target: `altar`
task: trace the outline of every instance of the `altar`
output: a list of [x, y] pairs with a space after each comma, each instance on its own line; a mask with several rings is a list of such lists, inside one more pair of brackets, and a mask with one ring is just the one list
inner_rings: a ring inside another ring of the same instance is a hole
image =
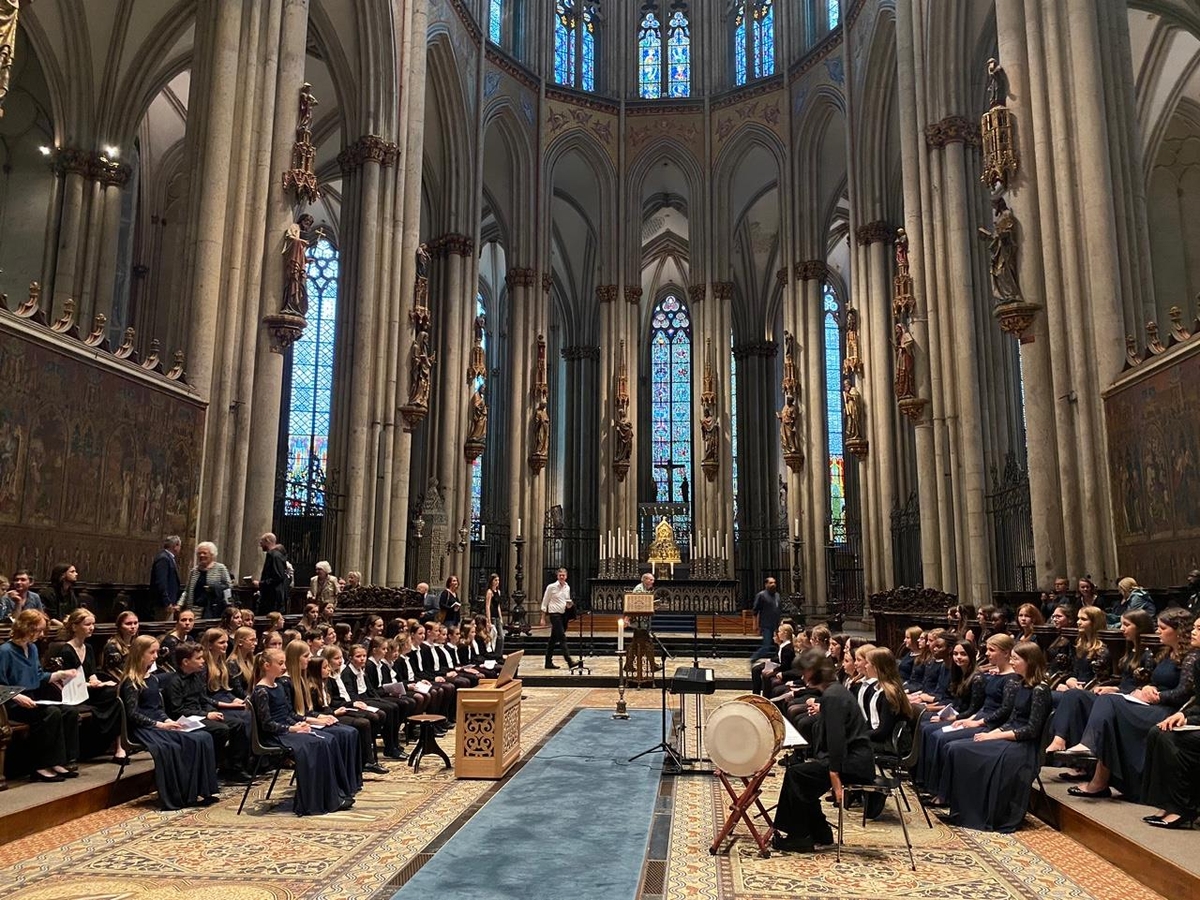
[[[740, 610], [737, 581], [733, 579], [701, 578], [693, 579], [659, 580], [655, 582], [656, 611], [660, 613], [692, 613], [698, 615], [737, 615]], [[639, 581], [635, 578], [594, 578], [589, 581], [591, 613], [623, 615], [624, 610], [624, 597]]]

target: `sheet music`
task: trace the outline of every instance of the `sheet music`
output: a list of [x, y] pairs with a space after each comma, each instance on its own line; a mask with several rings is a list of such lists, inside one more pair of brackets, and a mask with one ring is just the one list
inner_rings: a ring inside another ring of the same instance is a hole
[[202, 729], [204, 720], [198, 716], [181, 716], [174, 720], [167, 719], [167, 721], [181, 726], [181, 730], [189, 732]]
[[75, 705], [85, 703], [89, 700], [89, 693], [85, 677], [82, 668], [78, 668], [74, 677], [62, 685], [62, 704], [67, 705]]
[[784, 747], [807, 746], [808, 742], [789, 721], [785, 717], [784, 721], [785, 737], [782, 746]]

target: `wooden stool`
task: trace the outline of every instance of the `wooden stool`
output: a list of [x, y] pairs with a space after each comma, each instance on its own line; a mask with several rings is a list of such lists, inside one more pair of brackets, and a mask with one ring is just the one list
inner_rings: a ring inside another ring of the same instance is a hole
[[437, 743], [435, 729], [446, 722], [445, 716], [438, 714], [421, 714], [408, 717], [408, 721], [419, 725], [416, 748], [409, 755], [408, 763], [415, 771], [419, 771], [419, 764], [425, 752], [431, 752], [441, 757], [445, 764], [444, 768], [450, 768], [452, 764], [447, 754]]

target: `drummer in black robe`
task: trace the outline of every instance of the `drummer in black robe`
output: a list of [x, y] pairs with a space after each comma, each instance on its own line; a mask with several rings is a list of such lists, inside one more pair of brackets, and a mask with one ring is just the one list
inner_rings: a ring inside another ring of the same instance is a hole
[[774, 820], [777, 832], [772, 841], [776, 849], [811, 852], [817, 844], [833, 844], [832, 829], [821, 808], [821, 799], [831, 788], [838, 805], [843, 803], [846, 786], [874, 782], [874, 755], [870, 742], [868, 724], [852, 694], [836, 681], [833, 663], [820, 649], [810, 648], [801, 655], [796, 665], [802, 672], [806, 683], [820, 693], [819, 708], [811, 742], [812, 757], [803, 761], [794, 756], [786, 771]]

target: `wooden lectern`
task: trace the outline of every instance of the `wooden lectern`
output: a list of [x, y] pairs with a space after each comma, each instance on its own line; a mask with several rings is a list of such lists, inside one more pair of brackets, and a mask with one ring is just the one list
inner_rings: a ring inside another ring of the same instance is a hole
[[457, 714], [455, 776], [460, 779], [501, 779], [520, 756], [521, 709], [522, 681], [510, 680], [496, 688], [499, 679], [484, 679], [477, 688], [461, 689], [457, 692]]

